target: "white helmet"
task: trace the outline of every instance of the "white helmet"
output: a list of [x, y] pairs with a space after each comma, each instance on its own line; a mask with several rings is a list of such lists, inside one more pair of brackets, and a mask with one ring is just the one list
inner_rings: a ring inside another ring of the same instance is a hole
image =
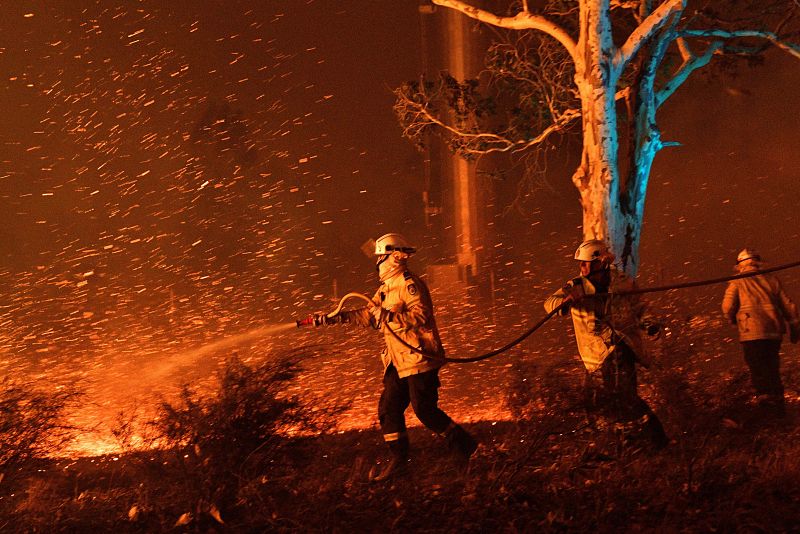
[[608, 251], [608, 247], [604, 241], [596, 239], [593, 239], [582, 242], [576, 251], [574, 257], [575, 260], [584, 261], [592, 261], [607, 256]]
[[381, 256], [391, 254], [396, 251], [403, 252], [410, 255], [416, 252], [416, 248], [411, 245], [403, 236], [397, 233], [388, 233], [378, 238], [375, 242], [375, 255]]
[[748, 260], [762, 261], [759, 253], [753, 249], [745, 248], [738, 254], [736, 263], [739, 264]]

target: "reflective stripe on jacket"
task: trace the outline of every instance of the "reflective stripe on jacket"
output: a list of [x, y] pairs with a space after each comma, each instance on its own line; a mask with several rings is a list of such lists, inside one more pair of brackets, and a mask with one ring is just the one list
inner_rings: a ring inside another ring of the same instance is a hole
[[[749, 341], [761, 339], [780, 339], [786, 330], [785, 323], [796, 324], [800, 321], [796, 306], [784, 291], [778, 278], [768, 273], [747, 278], [736, 279], [729, 282], [723, 298], [722, 311], [732, 323], [738, 324], [739, 341]], [[756, 270], [755, 266], [743, 267], [742, 272], [750, 272]]]
[[[648, 364], [641, 334], [640, 323], [645, 306], [636, 295], [592, 298], [585, 297], [576, 302], [571, 303], [568, 308], [572, 317], [576, 341], [581, 358], [587, 370], [592, 373], [599, 368], [620, 342], [624, 342], [635, 353], [639, 363]], [[570, 281], [545, 301], [544, 307], [548, 313], [560, 306], [573, 286], [581, 284], [586, 295], [598, 293], [591, 281], [581, 276]], [[633, 281], [625, 274], [612, 267], [611, 274], [610, 292], [634, 288]], [[561, 313], [565, 315], [568, 310], [564, 308]]]

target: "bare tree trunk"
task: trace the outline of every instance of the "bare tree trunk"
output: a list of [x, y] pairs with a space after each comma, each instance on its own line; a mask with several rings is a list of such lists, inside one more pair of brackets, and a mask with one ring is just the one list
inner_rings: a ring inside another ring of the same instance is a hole
[[[655, 82], [658, 69], [671, 39], [653, 39], [653, 45], [642, 50], [639, 62], [640, 67], [636, 81], [631, 88], [635, 99], [633, 114], [634, 124], [631, 140], [631, 160], [627, 179], [623, 181], [620, 199], [624, 230], [624, 244], [619, 257], [626, 272], [635, 276], [639, 263], [639, 249], [647, 188], [654, 158], [663, 146], [656, 118], [658, 105], [655, 90]], [[667, 33], [671, 32], [674, 21], [663, 30]]]
[[652, 82], [645, 72], [645, 77], [636, 87], [635, 96], [634, 129], [632, 137], [632, 154], [629, 175], [620, 194], [621, 224], [623, 226], [624, 240], [622, 248], [618, 256], [625, 271], [629, 274], [635, 276], [639, 265], [639, 250], [647, 187], [654, 158], [661, 147], [660, 133], [655, 122], [655, 105]]
[[583, 211], [583, 239], [605, 239], [616, 256], [622, 260], [623, 269], [634, 275], [637, 261], [632, 261], [636, 248], [632, 247], [631, 235], [638, 236], [641, 223], [629, 218], [625, 208], [620, 201], [618, 156], [619, 148], [615, 96], [618, 75], [613, 64], [614, 46], [612, 42], [608, 0], [582, 0], [581, 5], [580, 35], [577, 48], [583, 54], [576, 63], [576, 82], [581, 100], [584, 142], [581, 163], [573, 176], [573, 181], [580, 192]]

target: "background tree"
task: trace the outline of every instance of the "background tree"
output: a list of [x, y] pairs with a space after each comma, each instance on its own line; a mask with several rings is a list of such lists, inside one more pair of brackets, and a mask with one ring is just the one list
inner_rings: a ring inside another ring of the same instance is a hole
[[444, 72], [439, 81], [410, 82], [398, 89], [395, 110], [408, 137], [420, 143], [431, 129], [445, 137], [451, 148], [467, 158], [501, 152], [521, 155], [535, 153], [550, 145], [552, 135], [574, 131], [581, 117], [582, 155], [572, 179], [581, 197], [584, 237], [607, 239], [625, 271], [635, 276], [648, 180], [654, 158], [662, 148], [679, 143], [662, 140], [657, 122], [657, 111], [691, 75], [716, 58], [723, 69], [731, 69], [738, 58], [758, 62], [769, 47], [777, 47], [800, 58], [800, 47], [790, 43], [796, 33], [800, 3], [796, 0], [543, 0], [535, 5], [527, 0], [513, 3], [503, 16], [458, 0], [433, 0], [434, 4], [453, 9], [493, 27], [509, 31], [509, 37], [494, 43], [489, 49], [484, 73], [479, 80], [456, 80]]

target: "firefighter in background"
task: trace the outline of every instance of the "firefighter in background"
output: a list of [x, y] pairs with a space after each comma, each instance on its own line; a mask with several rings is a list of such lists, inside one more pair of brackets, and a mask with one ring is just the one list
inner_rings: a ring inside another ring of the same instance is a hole
[[648, 405], [637, 393], [636, 362], [646, 364], [641, 332], [644, 327], [651, 336], [658, 332], [658, 326], [643, 326], [644, 304], [635, 296], [610, 296], [592, 297], [596, 293], [605, 293], [633, 288], [632, 280], [613, 266], [614, 256], [602, 240], [583, 241], [573, 257], [580, 262], [580, 276], [573, 279], [547, 299], [544, 306], [548, 313], [559, 308], [562, 315], [571, 314], [579, 352], [587, 373], [587, 408], [592, 412], [601, 412], [615, 420], [617, 428], [628, 433], [634, 431], [648, 437], [658, 450], [670, 443], [661, 423]]
[[[783, 335], [788, 324], [791, 343], [796, 343], [800, 338], [800, 320], [796, 306], [784, 291], [778, 278], [770, 273], [730, 281], [724, 294], [722, 310], [732, 324], [738, 325], [739, 339], [743, 348], [744, 358], [749, 368], [757, 404], [773, 411], [778, 415], [785, 415], [784, 390], [780, 375], [780, 360], [779, 353]], [[760, 270], [762, 261], [760, 255], [752, 249], [744, 249], [738, 255], [735, 268], [740, 274]]]
[[381, 284], [372, 299], [374, 306], [341, 313], [331, 318], [323, 314], [314, 314], [315, 324], [351, 323], [383, 330], [386, 346], [381, 355], [384, 367], [383, 388], [379, 404], [379, 420], [384, 439], [392, 456], [382, 469], [374, 468], [370, 474], [370, 479], [376, 481], [386, 480], [407, 467], [409, 445], [404, 412], [410, 404], [419, 420], [429, 429], [442, 436], [461, 463], [465, 465], [478, 446], [469, 433], [456, 423], [438, 406], [439, 370], [444, 364], [443, 360], [423, 356], [400, 343], [388, 329], [389, 327], [408, 344], [441, 358], [445, 355], [434, 317], [432, 301], [426, 284], [407, 269], [407, 260], [416, 250], [404, 237], [396, 233], [389, 233], [377, 239], [375, 244], [376, 266]]

